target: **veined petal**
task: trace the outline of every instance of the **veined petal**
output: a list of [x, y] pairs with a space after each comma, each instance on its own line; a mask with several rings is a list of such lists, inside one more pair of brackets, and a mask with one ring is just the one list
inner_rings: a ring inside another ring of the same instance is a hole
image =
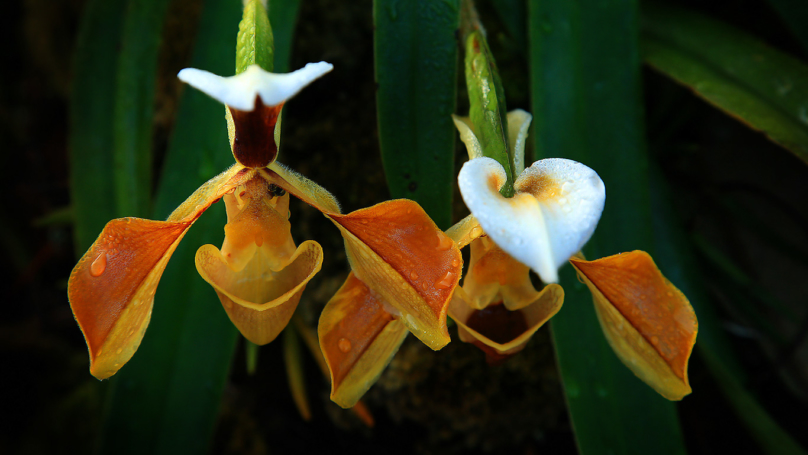
[[339, 204], [333, 195], [319, 185], [303, 176], [289, 169], [277, 162], [273, 162], [268, 168], [259, 170], [264, 179], [271, 183], [279, 186], [304, 202], [327, 214], [331, 213], [336, 214], [341, 214]]
[[419, 339], [433, 349], [440, 349], [450, 341], [446, 324], [446, 311], [453, 291], [459, 281], [462, 268], [462, 258], [456, 244], [440, 230], [416, 202], [408, 200], [392, 200], [345, 215], [327, 214], [343, 234], [350, 263], [355, 274], [362, 281], [385, 302], [400, 312], [400, 320]]
[[458, 325], [458, 333], [461, 341], [474, 344], [486, 353], [489, 363], [495, 364], [522, 350], [533, 335], [543, 324], [558, 312], [562, 305], [564, 296], [563, 288], [556, 284], [549, 284], [538, 294], [535, 301], [521, 309], [514, 311], [510, 311], [502, 305], [492, 305], [481, 311], [468, 306], [468, 296], [461, 288], [456, 291], [449, 308], [449, 314]]
[[313, 241], [306, 241], [300, 245], [284, 267], [275, 272], [270, 267], [274, 260], [262, 250], [258, 250], [242, 270], [235, 272], [229, 266], [227, 260], [214, 245], [204, 245], [198, 250], [196, 256], [196, 265], [199, 273], [216, 291], [224, 308], [232, 322], [247, 339], [256, 344], [263, 345], [272, 341], [287, 324], [298, 304], [306, 284], [321, 268], [323, 255], [321, 246]]
[[190, 196], [165, 222], [133, 218], [123, 218], [110, 221], [90, 248], [78, 262], [68, 281], [68, 297], [73, 311], [88, 344], [91, 374], [100, 379], [111, 377], [134, 355], [148, 325], [153, 305], [155, 292], [161, 276], [172, 254], [187, 230], [210, 205], [238, 184], [244, 178], [246, 170], [239, 166], [235, 166], [206, 183]]
[[650, 256], [641, 250], [590, 261], [572, 258], [571, 262], [578, 272], [578, 276], [591, 290], [600, 324], [609, 343], [622, 362], [641, 379], [669, 400], [679, 400], [691, 392], [687, 374], [687, 364], [696, 338], [698, 326], [695, 313], [686, 297], [662, 275]]
[[184, 69], [179, 72], [178, 78], [222, 103], [240, 111], [254, 111], [255, 101], [259, 96], [265, 106], [275, 106], [281, 104], [295, 95], [303, 88], [315, 80], [333, 69], [333, 65], [325, 62], [309, 63], [305, 67], [291, 73], [281, 74], [267, 72], [256, 65], [251, 65], [242, 73], [234, 76], [226, 77], [215, 75], [207, 71], [191, 68]]
[[459, 249], [461, 249], [484, 234], [478, 220], [473, 215], [469, 215], [458, 222], [447, 230], [445, 234], [453, 240], [457, 245]]
[[352, 407], [377, 380], [380, 374], [389, 363], [408, 334], [407, 328], [386, 311], [373, 292], [351, 272], [342, 286], [326, 305], [320, 317], [318, 329], [320, 345], [331, 375], [331, 399], [344, 408]]
[[150, 320], [156, 288], [170, 257], [192, 222], [167, 222], [130, 218], [111, 220], [95, 242], [80, 260], [72, 272], [68, 284], [68, 295], [71, 307], [84, 335], [89, 349], [91, 374], [100, 380], [110, 377], [133, 356], [141, 341]]
[[510, 150], [512, 151], [514, 164], [514, 173], [517, 177], [522, 173], [525, 167], [524, 156], [524, 150], [530, 124], [532, 120], [532, 115], [524, 110], [517, 109], [507, 113], [508, 130]]
[[484, 230], [500, 248], [516, 259], [532, 268], [546, 284], [558, 281], [557, 270], [567, 259], [580, 250], [593, 233], [602, 212], [605, 201], [605, 190], [602, 182], [595, 172], [580, 163], [563, 159], [548, 159], [537, 161], [520, 175], [514, 186], [517, 194], [512, 198], [503, 198], [498, 191], [505, 181], [505, 172], [495, 160], [483, 157], [465, 163], [458, 178], [461, 193], [467, 206], [479, 221]]

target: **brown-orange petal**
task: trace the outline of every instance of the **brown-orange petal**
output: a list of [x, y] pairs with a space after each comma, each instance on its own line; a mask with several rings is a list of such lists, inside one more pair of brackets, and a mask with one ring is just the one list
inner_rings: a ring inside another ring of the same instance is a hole
[[278, 271], [271, 270], [270, 263], [274, 260], [266, 255], [264, 249], [259, 249], [242, 270], [235, 272], [229, 266], [227, 260], [214, 245], [205, 245], [199, 248], [196, 255], [196, 265], [199, 273], [216, 291], [224, 308], [232, 322], [247, 339], [256, 344], [263, 345], [273, 341], [289, 321], [298, 304], [306, 285], [321, 268], [323, 255], [322, 249], [319, 244], [313, 241], [306, 241], [298, 247], [285, 267]]
[[253, 111], [243, 111], [230, 107], [226, 107], [226, 117], [232, 153], [237, 162], [248, 168], [264, 168], [276, 159], [278, 151], [276, 128], [278, 126], [283, 103], [275, 106], [268, 106], [263, 103], [260, 96], [256, 97]]
[[110, 221], [95, 242], [80, 260], [72, 272], [68, 284], [68, 297], [75, 317], [84, 335], [89, 349], [91, 374], [101, 380], [110, 377], [133, 356], [139, 345], [150, 319], [156, 287], [172, 253], [192, 222], [166, 222], [132, 218], [124, 218]]
[[389, 363], [408, 334], [407, 328], [387, 312], [371, 290], [351, 272], [339, 291], [329, 301], [321, 314], [318, 329], [320, 345], [331, 375], [331, 399], [344, 408], [352, 407], [376, 381], [383, 370]]
[[664, 277], [648, 254], [642, 251], [634, 251], [591, 261], [574, 258], [570, 261], [592, 293], [599, 321], [606, 337], [615, 352], [624, 364], [641, 379], [669, 400], [679, 400], [691, 392], [687, 374], [687, 364], [695, 342], [698, 326], [695, 313], [686, 297]]
[[351, 267], [357, 277], [400, 313], [400, 321], [417, 337], [431, 348], [437, 350], [446, 345], [450, 340], [446, 324], [446, 312], [453, 292], [460, 278], [462, 267], [462, 257], [455, 243], [440, 230], [416, 202], [409, 200], [392, 200], [345, 215], [327, 214], [343, 234]]
[[462, 289], [457, 289], [449, 308], [449, 314], [458, 326], [458, 333], [461, 341], [473, 344], [485, 352], [489, 363], [496, 364], [521, 351], [537, 330], [560, 310], [564, 299], [564, 291], [559, 285], [554, 283], [546, 286], [537, 294], [534, 302], [515, 311], [508, 310], [503, 304], [491, 305], [481, 311], [468, 305], [469, 297]]

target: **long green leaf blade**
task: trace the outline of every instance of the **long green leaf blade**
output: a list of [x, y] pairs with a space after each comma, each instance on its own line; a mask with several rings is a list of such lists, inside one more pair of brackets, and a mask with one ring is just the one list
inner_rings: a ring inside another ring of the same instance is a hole
[[[206, 453], [219, 408], [220, 398], [229, 369], [237, 332], [226, 316], [214, 292], [198, 275], [193, 264], [196, 248], [206, 243], [220, 244], [225, 217], [222, 204], [215, 204], [190, 230], [174, 254], [161, 280], [150, 326], [136, 355], [112, 380], [113, 386], [103, 431], [102, 453]], [[221, 105], [196, 90], [186, 90], [181, 101], [174, 133], [165, 162], [154, 210], [155, 218], [163, 219], [202, 183], [232, 163]], [[235, 57], [234, 36], [241, 14], [241, 3], [229, 0], [205, 0], [192, 65], [219, 74], [232, 74]]]
[[237, 37], [236, 70], [236, 74], [242, 73], [251, 65], [256, 65], [271, 73], [274, 69], [274, 40], [267, 12], [260, 0], [251, 0], [245, 3], [243, 17], [239, 24], [239, 31]]
[[786, 54], [769, 47], [761, 41], [735, 28], [692, 12], [654, 3], [644, 4], [642, 35], [644, 60], [654, 68], [693, 90], [697, 95], [754, 129], [762, 132], [772, 140], [794, 153], [803, 161], [808, 162], [808, 65]]
[[114, 110], [116, 61], [117, 51], [120, 44], [125, 5], [124, 0], [90, 0], [80, 27], [76, 48], [70, 110], [70, 183], [71, 197], [75, 218], [74, 233], [77, 256], [81, 256], [97, 237], [107, 222], [116, 216], [112, 167], [113, 130], [112, 115]]
[[165, 16], [169, 4], [169, 0], [130, 0], [127, 6], [123, 30], [122, 45], [118, 55], [118, 68], [116, 82], [114, 120], [114, 160], [115, 194], [118, 217], [129, 216], [147, 216], [151, 205], [152, 171], [152, 132], [157, 62]]
[[[580, 161], [596, 170], [605, 183], [609, 197], [596, 233], [585, 249], [587, 257], [594, 258], [635, 249], [650, 249], [653, 245], [642, 115], [636, 2], [629, 0], [611, 0], [583, 5], [577, 2], [532, 0], [529, 4], [530, 54], [536, 157], [560, 156]], [[604, 339], [593, 308], [591, 294], [576, 279], [570, 266], [561, 270], [561, 281], [566, 293], [564, 307], [552, 321], [552, 331], [569, 410], [579, 449], [582, 454], [681, 454], [685, 451], [674, 406], [637, 379], [617, 358]]]
[[416, 0], [405, 2], [394, 0], [374, 0], [374, 22], [375, 68], [377, 87], [377, 109], [380, 145], [385, 173], [392, 198], [411, 198], [420, 204], [441, 229], [447, 229], [451, 222], [452, 187], [454, 179], [454, 142], [456, 134], [451, 117], [455, 110], [457, 73], [457, 42], [455, 36], [459, 19], [459, 0], [438, 1]]

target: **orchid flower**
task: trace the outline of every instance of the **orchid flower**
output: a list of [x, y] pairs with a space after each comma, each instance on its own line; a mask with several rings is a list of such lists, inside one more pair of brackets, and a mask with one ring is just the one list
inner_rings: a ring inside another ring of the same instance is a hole
[[[196, 253], [196, 267], [202, 278], [214, 288], [229, 318], [245, 337], [258, 345], [271, 342], [288, 323], [309, 280], [321, 269], [323, 250], [317, 242], [310, 240], [296, 246], [292, 238], [289, 216], [289, 194], [320, 210], [341, 230], [354, 271], [396, 307], [410, 328], [449, 340], [445, 324], [445, 308], [432, 312], [431, 301], [393, 275], [403, 267], [401, 260], [423, 263], [416, 247], [414, 256], [403, 258], [397, 251], [399, 240], [406, 244], [409, 231], [417, 243], [438, 231], [420, 207], [412, 201], [392, 201], [344, 215], [334, 197], [322, 187], [276, 162], [280, 140], [279, 120], [283, 104], [305, 86], [332, 69], [332, 65], [320, 61], [288, 74], [270, 74], [254, 64], [238, 75], [225, 78], [198, 69], [184, 69], [178, 78], [225, 104], [230, 147], [237, 164], [201, 186], [164, 221], [124, 218], [110, 221], [73, 270], [68, 285], [69, 301], [89, 347], [91, 373], [99, 379], [110, 377], [133, 356], [142, 339], [150, 319], [156, 288], [170, 257], [188, 229], [211, 204], [223, 198], [228, 216], [222, 248], [204, 244]], [[460, 274], [459, 266], [453, 272], [455, 286]], [[459, 258], [457, 249], [447, 238], [447, 242]]]
[[[462, 286], [455, 291], [448, 313], [458, 324], [460, 338], [481, 348], [493, 364], [523, 349], [532, 334], [561, 308], [564, 294], [558, 283], [557, 269], [569, 260], [592, 292], [598, 317], [607, 339], [618, 356], [635, 374], [668, 399], [678, 400], [691, 392], [687, 375], [687, 364], [695, 339], [697, 328], [695, 313], [684, 295], [664, 278], [647, 253], [637, 251], [588, 262], [577, 254], [593, 234], [605, 205], [605, 186], [597, 174], [583, 164], [564, 159], [543, 159], [525, 169], [523, 156], [528, 127], [532, 118], [527, 112], [516, 110], [507, 115], [509, 149], [513, 151], [515, 176], [514, 197], [506, 198], [499, 193], [506, 180], [506, 172], [498, 162], [484, 156], [470, 120], [454, 117], [455, 124], [471, 158], [464, 165], [458, 178], [461, 195], [472, 214], [446, 232], [461, 247], [471, 243], [470, 266]], [[535, 289], [528, 277], [531, 268], [545, 285], [540, 292]]]

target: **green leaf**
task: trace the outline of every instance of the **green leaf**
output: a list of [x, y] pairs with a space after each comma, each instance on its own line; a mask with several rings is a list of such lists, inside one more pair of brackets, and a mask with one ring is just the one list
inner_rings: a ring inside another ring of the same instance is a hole
[[512, 154], [509, 148], [506, 116], [507, 112], [504, 90], [497, 70], [495, 61], [483, 34], [479, 31], [472, 31], [466, 41], [465, 76], [470, 106], [469, 114], [475, 135], [480, 143], [484, 156], [494, 159], [502, 165], [506, 174], [506, 181], [500, 191], [505, 197], [513, 197], [514, 169], [514, 162]]
[[302, 418], [308, 422], [311, 418], [311, 412], [306, 393], [305, 373], [298, 334], [294, 324], [290, 324], [283, 330], [283, 353], [288, 383], [294, 402]]
[[300, 0], [269, 0], [268, 7], [268, 12], [270, 23], [273, 24], [272, 31], [274, 38], [275, 47], [274, 54], [274, 71], [281, 73], [290, 72], [290, 59], [294, 27], [296, 23], [300, 5]]
[[152, 174], [152, 131], [155, 96], [155, 86], [158, 55], [166, 12], [169, 4], [169, 0], [129, 0], [123, 25], [121, 47], [117, 55], [118, 60], [113, 125], [113, 162], [114, 166], [116, 211], [118, 217], [131, 216], [143, 217], [148, 215], [151, 204]]
[[[112, 389], [108, 402], [101, 446], [101, 453], [206, 453], [218, 412], [221, 394], [228, 372], [237, 334], [218, 301], [215, 292], [199, 277], [194, 265], [194, 255], [197, 248], [206, 243], [221, 244], [225, 216], [222, 204], [215, 204], [193, 226], [175, 252], [163, 276], [157, 293], [151, 322], [139, 350], [111, 381]], [[197, 90], [185, 90], [181, 100], [174, 133], [167, 154], [155, 204], [154, 218], [163, 219], [202, 183], [232, 164], [221, 105]], [[218, 74], [227, 74], [232, 71], [234, 58], [233, 33], [241, 15], [240, 3], [229, 0], [205, 0], [198, 36], [191, 65]]]
[[377, 84], [377, 108], [380, 145], [385, 173], [392, 197], [413, 199], [420, 204], [442, 230], [451, 225], [451, 207], [454, 178], [454, 144], [456, 133], [451, 117], [455, 110], [457, 71], [457, 42], [455, 36], [459, 19], [459, 0], [434, 1], [426, 0], [399, 1], [395, 0], [374, 0], [375, 77]]
[[69, 147], [70, 151], [70, 191], [75, 218], [74, 235], [77, 256], [81, 256], [97, 237], [107, 222], [116, 216], [115, 193], [113, 178], [113, 159], [109, 151], [113, 149], [113, 118], [118, 49], [121, 44], [121, 35], [125, 6], [124, 0], [90, 0], [80, 26], [73, 65], [73, 80], [71, 90]]
[[[586, 256], [591, 259], [634, 249], [651, 250], [653, 242], [642, 114], [637, 4], [630, 0], [610, 0], [584, 5], [563, 0], [531, 0], [529, 4], [530, 58], [535, 151], [537, 157], [564, 157], [579, 161], [595, 169], [604, 181], [608, 196], [606, 207], [594, 236], [585, 249]], [[605, 341], [594, 311], [591, 295], [577, 279], [571, 267], [561, 269], [561, 282], [565, 290], [565, 305], [550, 323], [571, 419], [579, 450], [583, 454], [683, 454], [685, 450], [674, 406], [635, 377], [617, 358]]]
[[808, 52], [808, 30], [805, 26], [808, 21], [808, 9], [805, 4], [804, 0], [769, 0], [768, 2], [779, 14], [782, 20], [785, 22], [792, 33], [801, 43], [804, 51]]
[[689, 11], [653, 3], [644, 4], [642, 33], [644, 58], [649, 65], [691, 89], [699, 96], [751, 128], [762, 132], [773, 141], [791, 151], [804, 161], [808, 162], [808, 65], [786, 54], [769, 47], [761, 41], [733, 27]]
[[257, 64], [266, 71], [272, 72], [274, 68], [274, 40], [267, 12], [260, 0], [248, 0], [244, 7], [243, 18], [239, 24], [239, 28], [237, 40], [236, 69], [236, 74], [242, 73], [251, 65]]
[[802, 455], [806, 453], [787, 432], [778, 425], [745, 387], [746, 377], [723, 329], [715, 309], [709, 301], [698, 265], [681, 223], [674, 212], [671, 202], [670, 189], [666, 187], [661, 172], [655, 169], [652, 188], [657, 263], [668, 279], [687, 295], [698, 316], [699, 330], [696, 351], [701, 355], [728, 402], [734, 409], [738, 418], [749, 430], [750, 435], [768, 455]]

